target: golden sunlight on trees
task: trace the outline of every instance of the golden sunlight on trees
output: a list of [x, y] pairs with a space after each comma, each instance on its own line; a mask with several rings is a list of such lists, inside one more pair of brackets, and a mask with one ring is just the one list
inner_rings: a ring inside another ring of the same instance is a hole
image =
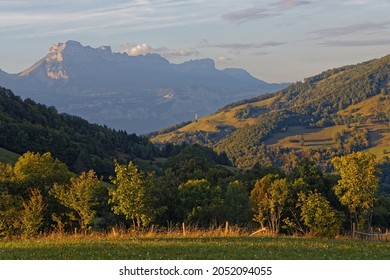
[[98, 178], [94, 171], [90, 170], [89, 172], [83, 172], [79, 177], [70, 179], [70, 185], [60, 185], [56, 183], [54, 185], [50, 192], [53, 196], [57, 198], [61, 204], [73, 210], [77, 213], [79, 219], [79, 223], [82, 230], [86, 231], [94, 218], [97, 211], [91, 210], [94, 205], [94, 194], [101, 186], [102, 178]]
[[69, 172], [68, 167], [57, 159], [54, 159], [49, 152], [42, 154], [38, 153], [28, 152], [21, 156], [15, 164], [13, 170], [13, 182], [22, 188], [23, 192], [30, 188], [35, 188], [41, 190], [44, 194], [52, 187], [55, 182], [59, 183], [62, 182], [68, 182], [71, 177], [71, 173]]
[[112, 209], [115, 215], [124, 215], [127, 220], [131, 219], [133, 221], [134, 229], [139, 229], [143, 226], [147, 226], [152, 222], [155, 217], [155, 211], [152, 205], [153, 201], [151, 194], [153, 183], [153, 178], [151, 174], [145, 175], [142, 171], [138, 171], [137, 167], [131, 160], [126, 167], [126, 165], [121, 165], [115, 161], [115, 177], [111, 177], [111, 180], [115, 187], [109, 190], [110, 200], [109, 198], [109, 203], [113, 204]]
[[23, 202], [23, 208], [21, 218], [21, 223], [22, 233], [27, 237], [31, 237], [37, 235], [39, 230], [43, 223], [44, 217], [43, 219], [43, 214], [45, 207], [41, 193], [38, 189], [32, 189], [30, 192], [30, 197], [28, 201]]
[[278, 234], [280, 229], [281, 216], [288, 196], [288, 183], [286, 179], [282, 179], [277, 175], [269, 174], [257, 181], [254, 188], [251, 193], [251, 199], [254, 205], [254, 209], [256, 212], [254, 219], [257, 222], [263, 227], [268, 227], [274, 234]]
[[374, 205], [374, 196], [378, 189], [379, 181], [379, 177], [376, 175], [380, 172], [376, 165], [375, 156], [366, 152], [358, 152], [344, 156], [332, 158], [332, 162], [336, 170], [340, 173], [341, 179], [334, 188], [335, 193], [341, 204], [347, 207], [350, 213], [351, 222], [355, 222], [358, 230], [363, 230], [369, 228], [371, 225], [372, 210]]
[[329, 201], [318, 192], [310, 192], [308, 195], [303, 192], [302, 191], [299, 195], [297, 207], [301, 208], [301, 219], [305, 225], [309, 230], [311, 235], [321, 237], [335, 237], [340, 231], [342, 227], [342, 214], [331, 207]]

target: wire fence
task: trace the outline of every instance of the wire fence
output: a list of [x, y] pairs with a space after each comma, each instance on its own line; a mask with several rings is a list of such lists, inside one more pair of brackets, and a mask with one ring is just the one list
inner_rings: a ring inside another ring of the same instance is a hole
[[354, 229], [352, 234], [352, 238], [356, 239], [369, 240], [388, 241], [390, 241], [390, 233], [388, 229], [383, 233], [379, 231], [377, 232], [373, 232], [372, 229], [370, 233], [365, 232], [361, 232]]

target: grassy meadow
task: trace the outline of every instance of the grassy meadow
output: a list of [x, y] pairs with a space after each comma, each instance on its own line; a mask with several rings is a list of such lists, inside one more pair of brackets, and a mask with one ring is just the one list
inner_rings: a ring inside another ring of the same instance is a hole
[[337, 239], [329, 240], [325, 239], [282, 237], [156, 237], [134, 237], [127, 235], [116, 237], [105, 235], [103, 236], [84, 236], [48, 237], [32, 240], [0, 241], [0, 259], [7, 260], [129, 260], [232, 260], [259, 260], [263, 259], [272, 260], [390, 260], [390, 242], [367, 241], [346, 239]]
[[20, 155], [17, 154], [0, 147], [0, 162], [5, 163], [15, 163], [19, 157]]

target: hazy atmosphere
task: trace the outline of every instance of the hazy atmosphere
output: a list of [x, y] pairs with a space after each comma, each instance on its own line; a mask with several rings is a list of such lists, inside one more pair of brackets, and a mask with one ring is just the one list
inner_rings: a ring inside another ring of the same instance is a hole
[[247, 0], [239, 1], [213, 0], [179, 1], [161, 0], [111, 1], [37, 0], [25, 1], [13, 0], [0, 2], [0, 34], [2, 41], [0, 48], [0, 68], [9, 73], [17, 73], [27, 68], [46, 54], [50, 45], [72, 39], [91, 46], [110, 45], [114, 52], [126, 52], [130, 55], [157, 53], [174, 63], [179, 63], [190, 59], [211, 58], [215, 60], [218, 68], [237, 67], [244, 68], [256, 77], [269, 82], [293, 82], [318, 73], [329, 68], [355, 63], [385, 55], [388, 51], [390, 44], [390, 21], [388, 15], [390, 0], [367, 1], [363, 0], [353, 0], [305, 1], [301, 0], [259, 1]]

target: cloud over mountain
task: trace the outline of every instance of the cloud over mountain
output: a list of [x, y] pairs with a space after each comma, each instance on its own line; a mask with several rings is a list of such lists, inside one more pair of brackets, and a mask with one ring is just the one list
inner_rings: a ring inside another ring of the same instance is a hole
[[131, 47], [124, 50], [129, 56], [131, 56], [144, 55], [152, 52], [153, 49], [147, 44], [144, 43], [142, 44], [130, 46]]

